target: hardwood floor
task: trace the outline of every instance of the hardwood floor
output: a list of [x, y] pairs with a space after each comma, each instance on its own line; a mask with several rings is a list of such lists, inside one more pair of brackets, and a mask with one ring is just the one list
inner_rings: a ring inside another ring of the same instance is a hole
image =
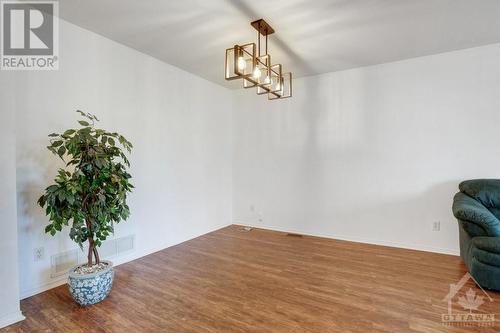
[[[449, 290], [449, 284], [458, 282], [466, 271], [459, 257], [313, 237], [294, 237], [278, 232], [255, 229], [247, 233], [238, 226], [231, 226], [114, 268], [115, 280], [113, 290], [108, 298], [100, 304], [86, 308], [77, 306], [72, 300], [65, 285], [21, 301], [21, 308], [27, 320], [1, 330], [5, 332], [229, 332], [397, 332], [500, 332], [500, 324], [497, 319], [493, 327], [472, 327], [444, 326], [441, 322], [441, 314], [447, 314], [447, 303], [443, 301]], [[481, 312], [500, 315], [500, 293], [488, 292], [494, 302], [486, 300], [480, 307]], [[471, 288], [482, 295], [470, 280], [463, 290]], [[453, 311], [460, 311], [461, 307], [455, 302]]]

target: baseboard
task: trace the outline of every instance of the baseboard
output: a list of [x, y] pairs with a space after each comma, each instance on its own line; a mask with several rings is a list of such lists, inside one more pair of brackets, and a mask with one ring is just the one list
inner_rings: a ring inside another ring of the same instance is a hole
[[404, 244], [395, 242], [380, 240], [367, 239], [363, 238], [349, 237], [339, 235], [331, 238], [336, 239], [367, 244], [378, 245], [382, 246], [400, 248], [428, 252], [444, 254], [458, 256], [460, 251], [452, 249], [435, 247], [423, 245], [409, 244]]
[[8, 314], [4, 316], [0, 317], [0, 328], [2, 328], [13, 324], [17, 322], [21, 321], [25, 319], [25, 317], [23, 316], [21, 311], [16, 311], [16, 312]]
[[43, 284], [41, 284], [33, 288], [26, 290], [20, 292], [20, 299], [22, 300], [48, 290], [55, 288], [64, 284], [67, 282], [67, 275], [62, 275], [55, 278], [51, 279], [51, 281]]
[[[459, 250], [444, 248], [428, 246], [419, 244], [407, 244], [383, 240], [379, 240], [367, 238], [359, 237], [348, 236], [337, 234], [327, 234], [309, 233], [298, 230], [293, 230], [272, 226], [255, 226], [253, 227], [264, 229], [283, 232], [291, 233], [295, 233], [318, 237], [328, 238], [332, 239], [355, 242], [359, 243], [376, 245], [399, 248], [421, 251], [428, 252], [459, 256]], [[244, 225], [249, 225], [241, 221], [235, 221], [235, 224]]]
[[[117, 257], [111, 258], [112, 263], [115, 267], [128, 262], [141, 258], [150, 254], [154, 253], [190, 240], [222, 228], [229, 226], [231, 224], [225, 224], [227, 225], [218, 226], [210, 229], [200, 234], [194, 235], [194, 236], [174, 244], [161, 244], [153, 247], [149, 247], [145, 249], [137, 249], [130, 252]], [[41, 284], [33, 288], [26, 290], [20, 292], [20, 298], [21, 300], [35, 295], [62, 285], [67, 283], [67, 274], [52, 279], [48, 283]]]

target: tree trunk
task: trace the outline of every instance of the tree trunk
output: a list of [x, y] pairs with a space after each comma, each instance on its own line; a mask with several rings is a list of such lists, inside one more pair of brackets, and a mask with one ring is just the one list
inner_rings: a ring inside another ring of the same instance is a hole
[[89, 237], [88, 242], [89, 242], [88, 257], [88, 267], [91, 267], [93, 264], [93, 258], [95, 258], [95, 263], [96, 265], [100, 263], [100, 259], [97, 248], [93, 239]]
[[88, 257], [88, 267], [91, 267], [93, 264], [93, 258], [94, 244], [93, 239], [89, 238], [89, 245], [88, 254], [87, 259]]
[[[87, 216], [86, 220], [85, 218], [85, 223], [87, 228], [89, 232], [88, 241], [89, 244], [88, 253], [87, 257], [88, 261], [87, 263], [88, 267], [92, 267], [93, 263], [93, 255], [95, 246], [93, 238], [92, 225], [90, 218]], [[87, 200], [88, 196], [86, 196], [84, 200], [84, 202]], [[86, 203], [84, 206], [86, 207]]]
[[93, 251], [95, 258], [96, 264], [97, 266], [100, 262], [100, 260], [98, 252], [97, 247], [94, 246]]

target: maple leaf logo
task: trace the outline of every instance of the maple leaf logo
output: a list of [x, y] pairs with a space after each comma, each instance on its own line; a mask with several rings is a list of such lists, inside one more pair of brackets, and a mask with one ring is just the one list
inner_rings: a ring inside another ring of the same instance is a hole
[[466, 297], [462, 296], [459, 297], [458, 302], [464, 309], [469, 310], [472, 314], [472, 310], [476, 310], [484, 303], [483, 296], [476, 296], [476, 292], [474, 290], [470, 289], [466, 292], [465, 296]]

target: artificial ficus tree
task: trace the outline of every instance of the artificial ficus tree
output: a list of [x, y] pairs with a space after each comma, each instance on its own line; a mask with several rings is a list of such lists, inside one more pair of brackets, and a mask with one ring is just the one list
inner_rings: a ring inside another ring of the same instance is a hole
[[50, 223], [45, 227], [45, 232], [54, 235], [64, 227], [71, 225], [69, 237], [83, 249], [84, 243], [88, 241], [88, 266], [92, 267], [94, 258], [96, 265], [100, 263], [98, 248], [102, 243], [113, 231], [114, 224], [127, 219], [130, 213], [126, 200], [133, 187], [130, 181], [131, 175], [126, 171], [130, 164], [124, 152], [131, 153], [132, 145], [124, 136], [117, 133], [95, 128], [95, 122], [99, 121], [96, 116], [77, 110], [84, 119], [77, 122], [82, 126], [77, 129], [69, 129], [61, 134], [54, 133], [50, 134], [50, 144], [47, 148], [54, 154], [60, 157], [66, 163], [66, 167], [59, 169], [54, 184], [47, 187], [44, 194], [39, 198], [38, 203], [45, 211]]

